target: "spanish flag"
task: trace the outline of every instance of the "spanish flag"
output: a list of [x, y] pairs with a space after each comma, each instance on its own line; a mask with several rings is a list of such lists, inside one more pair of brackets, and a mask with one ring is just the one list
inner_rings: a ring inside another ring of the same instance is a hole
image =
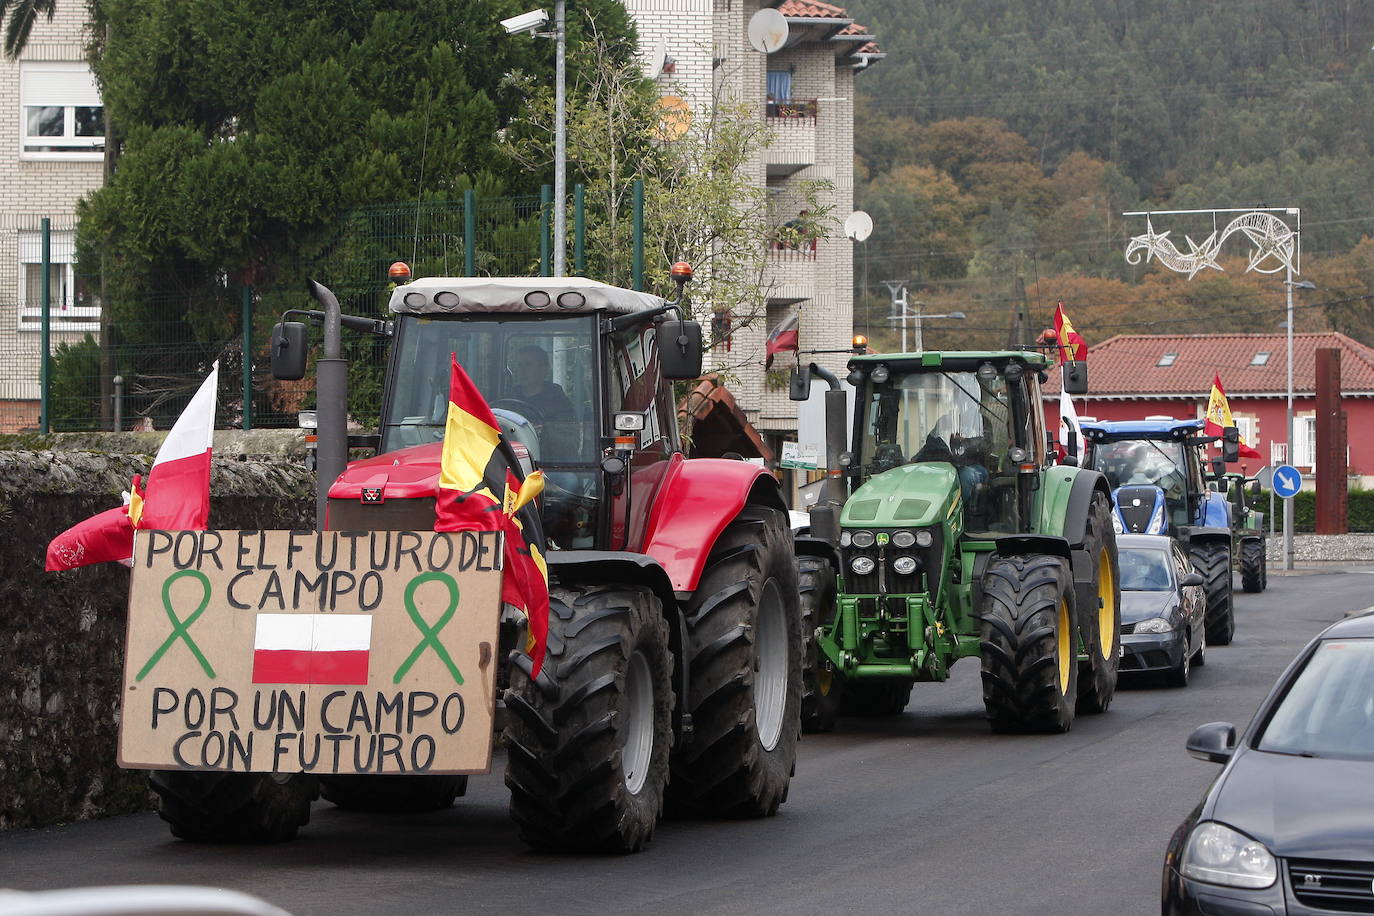
[[[1222, 435], [1225, 428], [1235, 425], [1224, 389], [1218, 374], [1215, 374], [1205, 418], [1205, 434], [1218, 436]], [[1258, 458], [1262, 457], [1257, 450], [1247, 444], [1242, 437], [1239, 450], [1241, 457]]]
[[1087, 352], [1087, 345], [1085, 340], [1074, 328], [1064, 310], [1064, 303], [1058, 302], [1053, 320], [1058, 343], [1058, 362], [1061, 364], [1068, 360], [1079, 361], [1086, 360]]
[[522, 478], [521, 468], [484, 398], [452, 356], [450, 396], [442, 450], [435, 531], [500, 530], [504, 532], [504, 568], [502, 600], [525, 613], [529, 624], [526, 650], [532, 661], [532, 676], [537, 678], [546, 652], [549, 615], [548, 573], [545, 561], [546, 541], [534, 500], [544, 488], [542, 470]]

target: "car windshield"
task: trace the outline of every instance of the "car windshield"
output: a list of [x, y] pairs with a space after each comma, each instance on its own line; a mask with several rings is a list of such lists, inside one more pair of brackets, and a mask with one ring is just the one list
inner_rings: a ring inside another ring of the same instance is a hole
[[1173, 588], [1169, 570], [1169, 556], [1165, 551], [1151, 548], [1130, 548], [1124, 547], [1119, 550], [1120, 586], [1121, 590], [1144, 591], [1165, 591]]
[[1261, 751], [1319, 757], [1337, 757], [1374, 760], [1374, 639], [1352, 639], [1321, 643], [1292, 684], [1259, 736], [1257, 747]]
[[447, 413], [451, 352], [481, 392], [510, 438], [525, 445], [542, 467], [587, 464], [595, 460], [595, 328], [591, 317], [520, 319], [455, 319], [406, 317], [400, 322], [390, 402], [383, 423], [383, 451], [442, 440]]

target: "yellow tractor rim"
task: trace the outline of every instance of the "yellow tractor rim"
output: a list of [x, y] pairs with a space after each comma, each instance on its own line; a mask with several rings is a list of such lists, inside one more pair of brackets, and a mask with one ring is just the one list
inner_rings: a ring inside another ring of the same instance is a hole
[[1071, 664], [1075, 664], [1072, 651], [1073, 641], [1070, 629], [1069, 614], [1066, 599], [1061, 598], [1059, 605], [1057, 635], [1057, 659], [1059, 678], [1059, 683], [1061, 694], [1067, 694], [1070, 680]]
[[1109, 661], [1115, 644], [1116, 634], [1115, 584], [1109, 551], [1105, 547], [1100, 551], [1098, 585], [1098, 618], [1099, 648], [1103, 658]]
[[818, 681], [818, 687], [819, 693], [823, 696], [829, 696], [833, 686], [834, 677], [832, 672], [826, 668], [822, 668], [819, 674]]

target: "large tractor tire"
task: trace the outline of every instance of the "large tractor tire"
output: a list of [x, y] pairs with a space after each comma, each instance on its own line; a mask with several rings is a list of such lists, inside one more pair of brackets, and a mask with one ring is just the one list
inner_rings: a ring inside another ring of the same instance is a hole
[[1229, 645], [1235, 629], [1232, 596], [1232, 575], [1229, 543], [1221, 538], [1190, 542], [1189, 557], [1196, 570], [1203, 576], [1206, 595], [1205, 627], [1208, 645]]
[[979, 622], [983, 692], [987, 720], [994, 732], [1066, 732], [1071, 728], [1075, 714], [1079, 674], [1076, 656], [1076, 611], [1070, 572], [1060, 557], [1039, 555], [994, 558], [988, 565], [983, 580], [983, 602], [977, 613]]
[[466, 793], [468, 777], [460, 775], [399, 775], [387, 776], [351, 775], [320, 776], [321, 792], [323, 798], [337, 806], [348, 810], [386, 812], [419, 812], [447, 809], [460, 797]]
[[316, 777], [300, 774], [238, 773], [194, 771], [153, 771], [150, 775], [151, 788], [160, 796], [159, 814], [169, 824], [173, 836], [194, 842], [262, 844], [289, 841], [309, 821], [311, 804], [320, 793]]
[[513, 664], [506, 698], [510, 719], [504, 735], [509, 749], [506, 782], [511, 791], [510, 810], [522, 840], [537, 848], [573, 851], [634, 852], [649, 842], [662, 810], [672, 740], [673, 664], [666, 621], [658, 598], [648, 590], [616, 585], [550, 588], [550, 625], [547, 654], [538, 681], [532, 683], [523, 664]]
[[1250, 593], [1262, 592], [1267, 586], [1267, 562], [1264, 542], [1260, 539], [1247, 539], [1242, 542], [1240, 550], [1240, 564], [1242, 585], [1245, 592]]
[[1084, 550], [1093, 558], [1094, 572], [1092, 595], [1086, 607], [1079, 601], [1080, 620], [1087, 658], [1081, 665], [1076, 710], [1077, 714], [1093, 714], [1105, 712], [1113, 699], [1118, 679], [1120, 648], [1120, 600], [1118, 555], [1111, 515], [1110, 500], [1100, 490], [1092, 495], [1084, 540]]
[[840, 710], [842, 679], [829, 666], [817, 643], [815, 632], [817, 628], [833, 623], [836, 611], [836, 572], [833, 564], [826, 558], [804, 556], [798, 559], [800, 610], [805, 651], [805, 663], [801, 709], [802, 728], [804, 732], [815, 733], [833, 730]]
[[908, 681], [867, 680], [847, 682], [841, 701], [841, 713], [848, 716], [874, 717], [899, 715], [904, 712], [910, 701], [913, 685]]
[[785, 799], [794, 768], [799, 734], [804, 655], [799, 609], [797, 567], [784, 513], [770, 508], [747, 505], [717, 539], [687, 611], [690, 694], [684, 710], [692, 715], [693, 737], [674, 757], [670, 795], [676, 812], [736, 817], [772, 816]]

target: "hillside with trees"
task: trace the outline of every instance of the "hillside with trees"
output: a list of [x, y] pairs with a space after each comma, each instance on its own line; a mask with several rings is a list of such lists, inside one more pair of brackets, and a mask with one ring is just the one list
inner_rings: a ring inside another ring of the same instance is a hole
[[[1283, 278], [1245, 272], [1246, 248], [1233, 240], [1224, 251], [1223, 272], [1205, 270], [1191, 281], [1154, 265], [1128, 265], [1123, 256], [1130, 237], [1145, 232], [1145, 219], [1120, 215], [1127, 210], [1269, 206], [1302, 208], [1303, 276], [1318, 285], [1299, 306], [1297, 330], [1336, 328], [1373, 344], [1374, 244], [1374, 6], [1354, 0], [1231, 0], [1200, 4], [1171, 0], [975, 0], [954, 5], [913, 0], [856, 0], [847, 8], [876, 35], [887, 57], [858, 76], [856, 202], [874, 217], [874, 235], [856, 251], [857, 325], [889, 344], [888, 295], [880, 280], [904, 280], [927, 313], [965, 312], [964, 322], [936, 321], [925, 326], [927, 345], [1004, 345], [1015, 310], [1023, 307], [1038, 328], [1061, 298], [1090, 342], [1121, 332], [1274, 331], [1283, 316]], [[1184, 251], [1219, 227], [1208, 217], [1162, 217], [1155, 223]]]

